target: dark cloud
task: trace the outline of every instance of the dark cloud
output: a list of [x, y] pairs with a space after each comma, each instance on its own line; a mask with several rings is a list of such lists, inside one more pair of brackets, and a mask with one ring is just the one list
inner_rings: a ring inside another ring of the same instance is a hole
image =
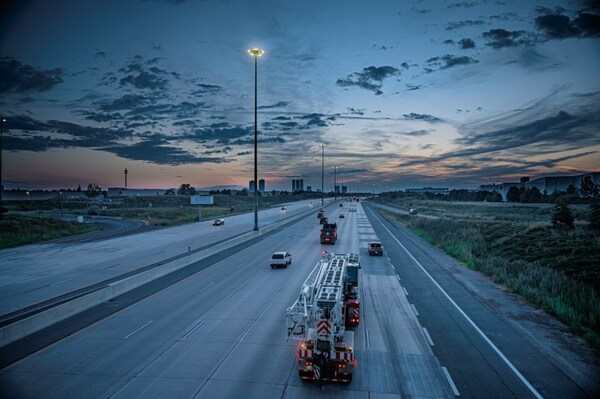
[[424, 85], [414, 85], [406, 84], [406, 90], [409, 91], [413, 91], [418, 90]]
[[96, 51], [95, 56], [98, 57], [105, 57], [107, 56], [107, 52], [103, 51]]
[[380, 45], [373, 44], [371, 48], [373, 49], [384, 50], [390, 50], [395, 48], [394, 46], [390, 46]]
[[[402, 133], [403, 135], [417, 137], [425, 136], [430, 134], [436, 130], [433, 129], [423, 129], [419, 130], [413, 131], [406, 133]], [[437, 118], [434, 118], [436, 122], [437, 121], [441, 121]]]
[[428, 114], [408, 113], [410, 114], [404, 114], [403, 117], [404, 120], [420, 120], [430, 122], [439, 122], [443, 121], [441, 119]]
[[537, 10], [541, 15], [535, 18], [536, 27], [544, 33], [547, 39], [558, 39], [596, 37], [600, 37], [600, 15], [580, 11], [576, 17], [572, 19], [568, 16], [564, 15], [565, 9], [558, 7], [553, 10], [543, 7], [538, 7]]
[[345, 87], [356, 86], [373, 92], [377, 95], [384, 94], [381, 90], [383, 80], [391, 76], [399, 74], [399, 69], [389, 66], [385, 66], [379, 67], [371, 66], [366, 68], [365, 68], [360, 72], [356, 72], [342, 79], [338, 79], [336, 82], [338, 86]]
[[63, 81], [62, 77], [63, 71], [60, 67], [50, 70], [39, 70], [30, 65], [24, 64], [10, 57], [0, 57], [0, 93], [21, 93], [34, 91], [43, 92], [51, 89]]
[[291, 118], [289, 117], [283, 116], [279, 116], [272, 119], [275, 120], [291, 120]]
[[246, 136], [250, 137], [253, 132], [253, 128], [249, 127], [235, 126], [231, 127], [227, 122], [214, 124], [209, 126], [184, 135], [183, 138], [199, 142], [216, 141], [217, 143], [225, 145], [234, 144], [233, 140]]
[[485, 21], [481, 20], [462, 20], [464, 21], [449, 22], [446, 27], [446, 30], [449, 31], [457, 30], [466, 27], [480, 26], [485, 24]]
[[131, 74], [119, 80], [119, 83], [124, 86], [128, 85], [132, 85], [137, 88], [140, 89], [161, 90], [165, 90], [168, 82], [167, 79], [162, 78], [155, 74], [145, 71], [143, 71], [136, 75]]
[[354, 115], [364, 115], [364, 113], [365, 109], [356, 109], [352, 107], [348, 107], [347, 109], [349, 114]]
[[192, 91], [191, 95], [196, 96], [207, 94], [213, 94], [221, 92], [223, 90], [222, 86], [217, 85], [205, 84], [196, 84], [197, 89], [193, 91]]
[[289, 101], [280, 101], [274, 104], [258, 106], [258, 109], [269, 109], [287, 107], [291, 102]]
[[420, 9], [415, 6], [414, 5], [411, 9], [414, 13], [423, 14], [427, 14], [431, 12], [431, 9]]
[[238, 151], [237, 156], [242, 156], [254, 154], [253, 153], [252, 151], [242, 151], [244, 152], [239, 152]]
[[173, 165], [207, 163], [222, 163], [227, 161], [223, 158], [203, 157], [198, 157], [177, 147], [170, 146], [168, 141], [159, 135], [134, 144], [128, 145], [117, 144], [112, 146], [105, 147], [99, 149], [108, 152], [113, 153], [120, 157], [132, 160], [137, 160], [144, 161], [156, 164], [169, 165]]
[[452, 39], [446, 39], [448, 40], [444, 40], [442, 43], [444, 44], [451, 45], [455, 44], [455, 41]]
[[458, 3], [454, 3], [447, 6], [447, 8], [451, 9], [456, 8], [469, 8], [478, 5], [478, 3], [476, 2], [456, 2]]
[[474, 63], [478, 63], [479, 61], [471, 57], [465, 56], [456, 56], [448, 54], [440, 57], [435, 57], [428, 59], [424, 67], [425, 72], [429, 73], [438, 70], [442, 70], [461, 65], [465, 65]]
[[516, 13], [510, 12], [506, 12], [508, 13], [504, 13], [490, 16], [489, 19], [491, 21], [501, 20], [502, 21], [510, 21], [521, 20], [521, 19]]
[[106, 111], [133, 110], [140, 109], [156, 102], [155, 99], [148, 96], [142, 95], [132, 94], [128, 94], [121, 97], [110, 102], [104, 103], [99, 104], [102, 111]]
[[463, 38], [458, 42], [459, 48], [464, 49], [472, 49], [476, 47], [475, 43], [472, 39], [468, 38]]
[[493, 29], [483, 33], [482, 35], [487, 41], [486, 45], [495, 49], [498, 49], [506, 47], [513, 47], [523, 45], [530, 45], [536, 42], [535, 38], [530, 34], [524, 31], [510, 31], [499, 28], [497, 29]]
[[[281, 137], [277, 136], [279, 137], [259, 138], [258, 142], [263, 144], [266, 143], [284, 143], [287, 141]], [[254, 140], [255, 139], [252, 138], [248, 139], [240, 139], [233, 141], [230, 142], [231, 145], [236, 145], [241, 146], [252, 145], [254, 144]]]

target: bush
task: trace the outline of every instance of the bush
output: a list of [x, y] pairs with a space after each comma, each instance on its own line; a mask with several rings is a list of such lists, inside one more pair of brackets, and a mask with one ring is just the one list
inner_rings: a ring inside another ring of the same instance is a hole
[[555, 207], [551, 222], [556, 227], [563, 228], [567, 228], [574, 229], [574, 217], [570, 209], [565, 201], [560, 201]]

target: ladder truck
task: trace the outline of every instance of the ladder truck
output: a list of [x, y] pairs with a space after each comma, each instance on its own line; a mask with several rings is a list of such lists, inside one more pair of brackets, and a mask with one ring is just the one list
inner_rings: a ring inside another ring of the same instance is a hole
[[350, 383], [357, 363], [354, 353], [354, 332], [346, 329], [347, 326], [359, 325], [359, 293], [358, 270], [360, 266], [358, 254], [332, 254], [322, 257], [303, 284], [299, 297], [287, 311], [286, 316], [287, 338], [302, 341], [297, 351], [296, 359], [299, 364], [299, 377], [304, 380], [315, 380]]

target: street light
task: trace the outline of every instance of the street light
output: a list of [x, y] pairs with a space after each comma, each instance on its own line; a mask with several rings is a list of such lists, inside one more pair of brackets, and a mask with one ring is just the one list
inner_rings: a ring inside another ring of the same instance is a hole
[[258, 189], [257, 166], [257, 62], [258, 58], [264, 54], [264, 51], [257, 48], [247, 50], [249, 54], [254, 57], [255, 61], [255, 110], [254, 117], [255, 115], [254, 138], [254, 231], [258, 231]]
[[2, 142], [2, 129], [3, 125], [6, 121], [6, 119], [2, 118], [0, 118], [0, 203], [2, 200], [2, 153], [3, 149]]
[[333, 166], [334, 172], [334, 201], [338, 200], [337, 199], [337, 184], [336, 180], [337, 166]]
[[327, 146], [324, 144], [320, 144], [320, 145], [322, 149], [322, 176], [321, 199], [321, 206], [323, 206], [324, 202], [324, 148]]

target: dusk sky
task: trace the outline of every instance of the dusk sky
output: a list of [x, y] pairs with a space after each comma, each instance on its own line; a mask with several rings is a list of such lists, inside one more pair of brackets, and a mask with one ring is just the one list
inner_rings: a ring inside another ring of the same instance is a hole
[[332, 190], [333, 166], [338, 167], [338, 178], [369, 191], [428, 186], [465, 187], [546, 175], [600, 171], [600, 1], [459, 1], [129, 0], [11, 1], [3, 7], [0, 29], [0, 114], [8, 120], [3, 124], [3, 183], [6, 188], [68, 188], [95, 182], [105, 189], [124, 185], [123, 169], [129, 169], [129, 188], [167, 188], [189, 183], [196, 187], [247, 185], [253, 174], [254, 60], [246, 51], [254, 46], [265, 51], [258, 64], [259, 176], [267, 181], [267, 189], [291, 189], [291, 179], [302, 177], [306, 185], [321, 188], [321, 142], [325, 147], [326, 190]]

